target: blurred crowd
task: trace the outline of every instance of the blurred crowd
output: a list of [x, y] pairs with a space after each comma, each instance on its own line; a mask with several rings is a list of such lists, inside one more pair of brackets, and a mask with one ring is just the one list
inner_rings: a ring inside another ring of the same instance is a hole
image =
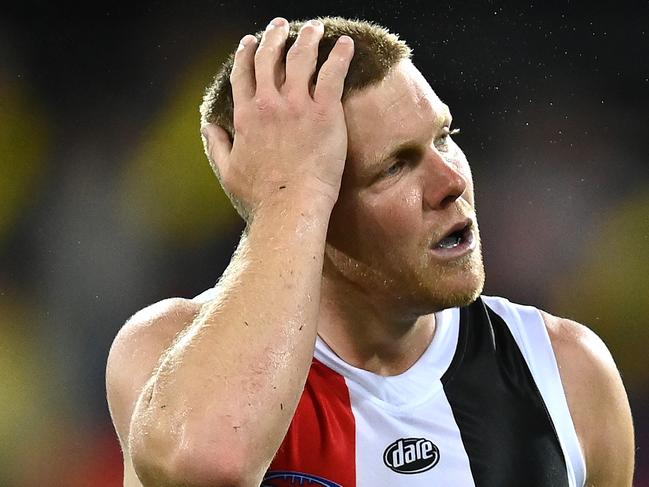
[[235, 10], [230, 2], [191, 3], [180, 13], [151, 1], [130, 12], [102, 11], [83, 20], [42, 11], [32, 15], [0, 18], [0, 365], [0, 486], [112, 487], [121, 485], [121, 455], [105, 401], [104, 368], [111, 341], [123, 323], [138, 309], [167, 296], [191, 297], [214, 284], [227, 264], [243, 227], [205, 161], [199, 134], [198, 106], [205, 86], [243, 34], [261, 29], [275, 14], [297, 19], [332, 14], [372, 19], [401, 34], [414, 47], [414, 59], [443, 100], [449, 104], [461, 133], [456, 140], [472, 163], [487, 270], [486, 293], [499, 295], [586, 323], [605, 340], [619, 366], [631, 400], [638, 443], [636, 486], [649, 486], [649, 369], [647, 355], [649, 336], [649, 83], [646, 7], [574, 11], [568, 2], [564, 8], [485, 4], [457, 9], [453, 4], [332, 2], [326, 9], [309, 2], [253, 4]]

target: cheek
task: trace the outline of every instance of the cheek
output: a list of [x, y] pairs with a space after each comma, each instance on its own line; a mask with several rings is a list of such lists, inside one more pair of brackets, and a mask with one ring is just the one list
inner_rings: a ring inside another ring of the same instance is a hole
[[422, 198], [420, 189], [416, 187], [406, 189], [402, 187], [398, 189], [396, 184], [394, 190], [389, 194], [384, 193], [378, 198], [368, 204], [366, 210], [366, 221], [372, 222], [373, 236], [378, 239], [391, 241], [407, 239], [418, 227], [417, 222], [421, 219]]
[[420, 234], [422, 211], [421, 192], [416, 185], [406, 188], [403, 184], [392, 187], [378, 194], [342, 194], [331, 216], [327, 241], [335, 248], [350, 256], [362, 261], [382, 260], [385, 256], [409, 248], [408, 242], [416, 241], [416, 237]]

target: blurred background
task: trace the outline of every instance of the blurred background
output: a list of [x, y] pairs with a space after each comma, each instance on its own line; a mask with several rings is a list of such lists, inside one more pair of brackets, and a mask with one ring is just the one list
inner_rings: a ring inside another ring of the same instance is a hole
[[139, 308], [169, 296], [191, 297], [214, 284], [228, 262], [242, 228], [202, 154], [198, 109], [204, 87], [243, 34], [262, 29], [274, 15], [303, 19], [332, 14], [374, 20], [401, 34], [414, 49], [414, 60], [452, 111], [462, 133], [457, 138], [473, 167], [487, 269], [487, 291], [586, 323], [608, 342], [629, 392], [637, 430], [637, 486], [649, 486], [649, 158], [649, 5], [646, 1], [582, 8], [571, 2], [472, 2], [470, 7], [451, 2], [357, 2], [351, 1], [183, 2], [183, 6], [148, 0], [123, 10], [104, 4], [82, 12], [51, 2], [27, 2], [20, 11], [2, 13], [0, 22], [0, 486], [121, 486], [121, 455], [105, 401], [104, 368], [111, 341], [123, 323]]

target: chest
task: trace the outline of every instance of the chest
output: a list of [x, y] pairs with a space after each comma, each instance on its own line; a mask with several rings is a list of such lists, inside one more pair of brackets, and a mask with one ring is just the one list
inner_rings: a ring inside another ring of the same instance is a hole
[[521, 486], [556, 487], [567, 486], [565, 463], [551, 423], [542, 405], [522, 392], [499, 384], [457, 384], [463, 393], [458, 397], [455, 387], [440, 380], [431, 381], [430, 394], [417, 404], [397, 406], [380, 401], [322, 364], [314, 360], [305, 390], [288, 433], [267, 474], [263, 486], [319, 485], [333, 487], [465, 486], [490, 487]]
[[517, 306], [499, 298], [484, 298], [465, 308], [446, 310], [437, 315], [435, 336], [428, 349], [410, 369], [400, 376], [381, 377], [353, 367], [343, 361], [324, 344], [319, 342], [302, 397], [287, 434], [261, 486], [276, 487], [316, 485], [334, 487], [572, 487], [584, 485], [585, 467], [550, 343], [540, 314], [533, 308]]

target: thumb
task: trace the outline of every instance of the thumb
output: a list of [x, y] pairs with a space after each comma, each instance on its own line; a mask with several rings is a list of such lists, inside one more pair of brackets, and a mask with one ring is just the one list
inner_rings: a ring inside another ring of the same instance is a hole
[[204, 145], [206, 154], [211, 164], [215, 170], [219, 171], [224, 168], [232, 149], [232, 143], [227, 132], [221, 127], [212, 123], [208, 123], [201, 126], [201, 133], [204, 139]]

